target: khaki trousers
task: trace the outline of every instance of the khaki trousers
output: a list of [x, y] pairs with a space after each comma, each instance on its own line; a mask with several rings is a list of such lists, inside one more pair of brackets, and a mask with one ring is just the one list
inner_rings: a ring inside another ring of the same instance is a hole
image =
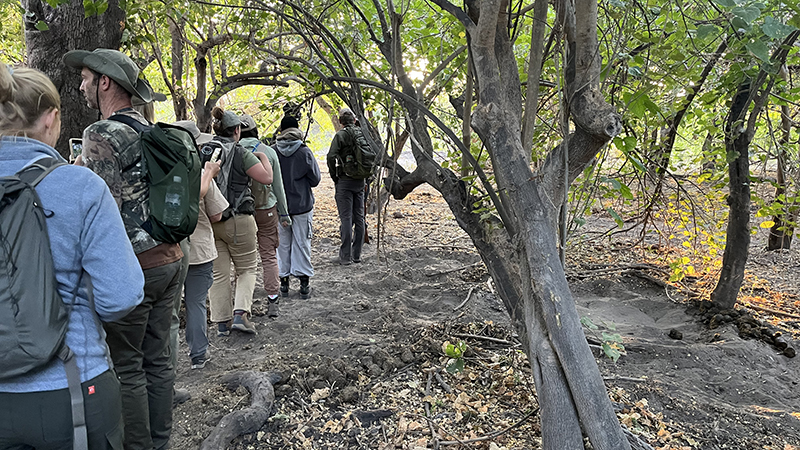
[[[209, 293], [212, 322], [224, 322], [232, 319], [234, 310], [242, 310], [250, 313], [253, 299], [253, 295], [256, 279], [258, 255], [256, 234], [258, 229], [253, 215], [237, 215], [223, 222], [217, 222], [212, 225], [218, 256], [214, 261], [213, 268], [214, 280]], [[235, 293], [231, 298], [231, 263], [233, 263], [236, 277]]]

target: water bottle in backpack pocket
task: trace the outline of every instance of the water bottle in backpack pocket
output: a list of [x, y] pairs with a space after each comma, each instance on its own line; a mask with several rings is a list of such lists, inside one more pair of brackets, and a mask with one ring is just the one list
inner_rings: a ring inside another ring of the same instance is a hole
[[181, 176], [173, 176], [173, 181], [167, 189], [165, 194], [164, 205], [164, 212], [163, 219], [165, 225], [174, 227], [180, 225], [181, 221], [184, 217], [184, 213], [182, 209], [182, 204], [185, 200], [185, 191]]

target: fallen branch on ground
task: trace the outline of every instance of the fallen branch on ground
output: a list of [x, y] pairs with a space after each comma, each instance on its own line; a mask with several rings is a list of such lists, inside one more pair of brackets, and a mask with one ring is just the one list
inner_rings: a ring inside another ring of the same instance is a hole
[[773, 315], [786, 317], [800, 320], [800, 316], [794, 314], [783, 312], [776, 310], [764, 307], [748, 304], [749, 305], [744, 305], [745, 307], [756, 310], [768, 313]]
[[470, 298], [476, 286], [472, 286], [474, 287], [471, 287], [466, 297], [463, 302], [454, 308], [453, 307], [453, 312], [457, 311], [466, 305]]
[[223, 417], [211, 433], [200, 446], [200, 450], [215, 450], [227, 448], [231, 441], [238, 436], [258, 431], [270, 417], [275, 399], [273, 385], [281, 379], [281, 374], [250, 371], [234, 373], [223, 377], [222, 381], [228, 389], [234, 390], [241, 386], [245, 387], [251, 394], [251, 406], [242, 410], [234, 411]]
[[474, 339], [487, 341], [510, 346], [515, 346], [520, 344], [509, 341], [497, 338], [485, 336], [470, 334], [457, 333], [452, 336], [463, 338], [470, 338]]
[[454, 272], [460, 271], [465, 269], [474, 268], [484, 263], [480, 261], [478, 262], [470, 265], [459, 267], [454, 269], [450, 269], [445, 271], [435, 273], [427, 274], [425, 275], [429, 277], [430, 277], [447, 274]]

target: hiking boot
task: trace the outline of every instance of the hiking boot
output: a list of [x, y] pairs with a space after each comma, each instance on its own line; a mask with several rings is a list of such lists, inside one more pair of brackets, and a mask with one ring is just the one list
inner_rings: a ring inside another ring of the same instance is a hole
[[188, 390], [182, 389], [173, 388], [173, 408], [180, 404], [181, 404], [187, 401], [192, 397]]
[[210, 358], [207, 353], [203, 354], [203, 355], [195, 357], [191, 359], [191, 369], [203, 369], [208, 361], [210, 360]]
[[279, 302], [277, 294], [273, 299], [270, 295], [268, 301], [268, 305], [267, 316], [271, 318], [276, 318], [279, 314]]
[[231, 328], [233, 330], [235, 330], [250, 334], [256, 334], [256, 330], [254, 324], [247, 318], [248, 312], [244, 312], [240, 314], [235, 314]]
[[218, 337], [229, 336], [232, 324], [232, 320], [227, 320], [229, 321], [218, 323], [218, 328], [217, 335]]
[[280, 292], [282, 297], [288, 297], [289, 291], [289, 277], [287, 276], [285, 277], [281, 277], [280, 280]]
[[299, 292], [300, 292], [302, 300], [303, 299], [308, 299], [310, 296], [309, 277], [307, 276], [300, 276], [299, 278], [301, 283]]

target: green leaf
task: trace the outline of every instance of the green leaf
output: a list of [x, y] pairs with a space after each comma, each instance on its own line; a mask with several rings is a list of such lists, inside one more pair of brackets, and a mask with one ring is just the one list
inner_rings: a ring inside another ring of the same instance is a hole
[[632, 136], [627, 136], [623, 139], [624, 143], [624, 151], [629, 152], [633, 151], [635, 149], [637, 141], [636, 137]]
[[622, 228], [624, 224], [624, 222], [620, 215], [612, 208], [608, 207], [606, 210], [612, 217], [620, 228]]
[[761, 11], [757, 8], [753, 6], [748, 6], [746, 7], [736, 7], [732, 9], [732, 13], [737, 17], [744, 21], [749, 26], [761, 15]]
[[620, 192], [623, 197], [629, 200], [633, 200], [633, 196], [630, 188], [625, 184], [621, 184], [620, 187]]
[[107, 0], [100, 0], [100, 1], [96, 3], [96, 7], [97, 15], [101, 15], [102, 14], [108, 9], [109, 5]]
[[741, 18], [737, 16], [731, 19], [731, 23], [734, 29], [739, 30], [742, 32], [746, 32], [750, 29], [750, 25], [745, 21]]
[[46, 0], [46, 3], [51, 7], [56, 9], [59, 4], [59, 0]]
[[35, 24], [35, 28], [40, 31], [47, 31], [49, 30], [49, 26], [44, 21], [40, 20]]
[[705, 24], [698, 27], [697, 31], [697, 35], [696, 35], [698, 39], [703, 40], [710, 35], [719, 33], [719, 29], [716, 25], [710, 24]]
[[458, 358], [451, 361], [446, 368], [447, 372], [452, 374], [455, 373], [459, 372], [463, 370], [465, 365], [463, 360], [462, 358]]
[[769, 63], [770, 61], [769, 49], [763, 42], [759, 40], [748, 42], [745, 46], [749, 52], [762, 61], [762, 62]]
[[623, 341], [621, 335], [617, 333], [611, 334], [604, 332], [602, 332], [602, 340], [608, 342], [622, 343]]
[[92, 0], [83, 0], [83, 4], [85, 12], [85, 17], [87, 18], [96, 15], [97, 11], [95, 4]]
[[659, 115], [661, 112], [660, 107], [649, 98], [649, 96], [644, 96], [643, 102], [648, 111], [655, 115]]
[[760, 27], [764, 33], [771, 38], [776, 40], [780, 40], [796, 29], [794, 26], [786, 25], [776, 20], [772, 16], [767, 16], [764, 21], [764, 24]]
[[580, 323], [587, 328], [591, 330], [597, 330], [598, 326], [594, 324], [590, 318], [586, 316], [582, 316], [580, 320]]
[[727, 8], [731, 8], [737, 5], [736, 4], [733, 0], [713, 0], [714, 2], [715, 3], [723, 7]]
[[622, 354], [618, 350], [607, 343], [603, 343], [602, 346], [604, 352], [606, 356], [616, 363], [619, 358]]

